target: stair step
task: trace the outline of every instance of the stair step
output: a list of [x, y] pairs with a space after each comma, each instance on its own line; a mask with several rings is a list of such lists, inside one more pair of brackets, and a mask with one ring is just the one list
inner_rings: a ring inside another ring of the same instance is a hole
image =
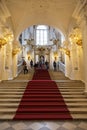
[[46, 119], [50, 119], [48, 120], [52, 119], [50, 120], [59, 119], [63, 119], [61, 120], [65, 119], [69, 120], [67, 119], [72, 119], [70, 115], [66, 113], [64, 114], [65, 113], [61, 114], [57, 113], [59, 114], [55, 113], [50, 114], [52, 113], [48, 114], [49, 113], [44, 114], [46, 113], [40, 114], [42, 113], [38, 113], [34, 114], [36, 113], [33, 114], [29, 113], [31, 114], [27, 114], [23, 113], [25, 114], [21, 113], [23, 114], [17, 114], [15, 118], [16, 119], [27, 119], [25, 120], [32, 119], [30, 120], [35, 119], [39, 119], [37, 120]]
[[14, 113], [4, 113], [6, 114], [2, 113], [4, 114], [0, 113], [0, 120], [12, 120], [14, 116]]
[[[15, 98], [14, 100], [18, 99], [17, 98], [20, 99], [22, 99], [20, 98], [24, 95], [23, 94], [19, 95], [13, 94], [14, 95], [10, 95], [4, 94], [6, 95], [0, 95], [0, 99], [1, 98], [0, 100], [4, 99], [10, 99]], [[66, 99], [78, 99], [76, 98], [82, 99], [86, 99], [85, 95], [63, 95], [65, 94], [61, 95]], [[28, 95], [28, 94], [24, 96], [26, 97], [30, 96]], [[58, 97], [60, 97], [59, 95]]]
[[76, 99], [78, 98], [74, 99], [65, 99], [67, 98], [63, 99], [67, 102], [77, 102], [75, 103], [80, 102], [87, 102], [87, 99], [83, 98], [85, 99]]
[[[59, 90], [56, 90], [52, 91], [54, 90], [50, 91], [51, 90], [47, 91], [49, 90], [45, 91], [47, 90], [35, 91], [28, 90], [27, 92], [25, 90], [25, 93], [29, 93], [30, 94], [31, 93], [32, 94], [36, 94], [43, 93], [41, 94], [45, 93], [44, 94], [46, 93], [51, 94], [55, 93], [55, 94], [59, 92]], [[24, 90], [17, 89], [19, 90], [15, 90], [14, 92], [20, 92], [24, 92]], [[3, 91], [1, 89], [1, 92], [8, 92], [6, 91], [11, 92], [13, 92], [13, 91], [14, 90], [9, 90], [11, 91], [7, 90]]]
[[[78, 114], [85, 113], [87, 114], [87, 108], [80, 108], [76, 107], [78, 108], [69, 108], [69, 111], [73, 114], [78, 113], [76, 114], [80, 113]], [[3, 113], [1, 112], [6, 113], [11, 113], [16, 111], [18, 109], [16, 108], [12, 107], [14, 108], [0, 108], [0, 113]], [[26, 111], [34, 111], [34, 109], [36, 109], [36, 111], [39, 111], [40, 108], [34, 108], [31, 107], [27, 108], [23, 107], [23, 109], [22, 107], [20, 111], [19, 109], [20, 112], [24, 111], [28, 112]], [[62, 110], [68, 111], [66, 109], [62, 108], [49, 108], [51, 107], [48, 108], [44, 107], [46, 108], [42, 108], [46, 111], [51, 111], [51, 109], [54, 109], [56, 111], [64, 111]], [[56, 107], [55, 105], [54, 107]]]
[[[72, 119], [71, 118], [67, 113], [67, 109], [63, 108], [68, 106], [68, 110], [69, 110], [71, 114], [74, 119], [87, 119], [87, 99], [84, 94], [84, 85], [82, 82], [78, 81], [74, 81], [66, 80], [66, 78], [63, 79], [65, 80], [56, 80], [56, 85], [55, 82], [54, 81], [48, 80], [41, 80], [40, 82], [36, 80], [31, 80], [33, 81], [28, 82], [28, 80], [24, 81], [24, 83], [23, 84], [23, 80], [19, 82], [15, 81], [2, 83], [0, 85], [0, 119], [10, 119], [14, 118], [15, 112], [16, 112], [19, 105], [21, 106], [21, 109], [19, 109], [18, 118], [16, 119], [37, 119], [37, 115], [39, 119]], [[57, 77], [62, 78], [61, 74], [60, 77], [58, 75]], [[45, 75], [44, 77], [40, 77], [42, 78], [46, 78]], [[21, 100], [21, 97], [23, 97], [23, 100]], [[24, 92], [26, 95], [23, 96]], [[50, 81], [51, 85], [49, 85], [49, 83]], [[56, 86], [57, 83], [58, 87], [58, 88]], [[26, 90], [25, 90], [27, 87], [27, 93]], [[61, 91], [62, 97], [60, 94]], [[61, 100], [64, 98], [64, 101]], [[39, 78], [39, 74], [37, 77]], [[33, 84], [33, 88], [32, 86]], [[64, 102], [65, 100], [65, 104]], [[41, 117], [42, 114], [42, 118]]]
[[10, 108], [14, 107], [18, 107], [19, 103], [12, 103], [14, 102], [10, 103], [11, 102], [7, 103], [9, 102], [5, 103], [0, 103], [0, 107], [12, 107]]
[[[27, 93], [55, 93], [59, 92], [59, 90], [38, 90], [40, 91], [36, 90], [28, 90]], [[76, 92], [74, 93], [78, 92], [81, 92], [82, 94], [82, 90], [69, 90], [63, 89], [62, 91], [61, 89], [61, 93], [66, 92], [66, 93], [71, 92]], [[0, 90], [0, 93], [5, 93], [9, 92], [9, 93], [13, 92], [12, 88], [11, 90], [6, 90], [2, 89], [4, 90]], [[17, 92], [25, 92], [23, 91], [27, 92], [23, 89], [24, 90], [20, 89], [16, 89], [14, 90], [15, 94]]]
[[73, 90], [71, 89], [78, 90], [83, 90], [84, 92], [85, 88], [81, 87], [78, 86], [77, 88], [76, 86], [74, 87], [66, 86], [68, 87], [63, 86], [59, 86], [61, 87], [58, 86], [59, 89], [63, 90], [64, 89], [68, 89]]
[[[24, 98], [23, 101], [48, 101], [46, 102], [51, 101], [49, 102], [54, 101], [59, 101], [59, 102], [64, 98], [59, 97], [58, 99], [54, 98], [47, 98], [43, 99], [42, 97], [42, 99], [38, 98], [34, 97], [36, 98], [33, 97], [31, 98]], [[17, 98], [16, 96], [16, 99], [12, 98], [6, 98], [0, 99], [0, 102], [8, 102], [6, 101], [11, 102], [18, 102], [22, 99], [21, 98]], [[75, 102], [73, 103], [82, 102], [80, 103], [84, 102], [87, 102], [87, 99], [69, 99], [65, 98], [64, 100], [67, 102], [72, 102], [70, 103]]]
[[[49, 102], [56, 101], [62, 101], [63, 97], [62, 99], [61, 97], [57, 99], [55, 98], [45, 98], [43, 97], [42, 99], [38, 98], [34, 97], [36, 98], [33, 97], [29, 98], [25, 98], [22, 100], [27, 102], [30, 101], [48, 101], [46, 102], [51, 101]], [[6, 99], [0, 99], [0, 102], [8, 102], [6, 101], [11, 102], [18, 102], [22, 99], [8, 99], [4, 98]]]
[[0, 94], [5, 94], [10, 95], [17, 94], [21, 95], [19, 94], [23, 94], [23, 92], [8, 92], [10, 93], [6, 92], [0, 92]]
[[76, 120], [77, 119], [81, 120], [80, 119], [82, 120], [87, 119], [87, 113], [74, 113], [76, 114], [71, 114], [74, 120], [75, 119]]
[[[32, 105], [30, 106], [35, 105], [33, 106], [37, 105], [35, 106], [39, 105], [40, 107], [40, 105], [45, 106], [43, 105], [48, 105], [48, 102], [43, 103], [45, 102], [36, 101], [38, 102], [34, 101], [36, 102], [27, 102], [29, 103], [25, 102], [22, 102], [22, 106], [25, 105], [25, 106], [29, 106]], [[87, 102], [83, 102], [85, 103], [66, 103], [66, 104], [69, 108], [73, 107], [73, 108], [77, 107], [80, 108], [78, 107], [82, 108], [87, 107]], [[11, 102], [13, 103], [10, 102], [8, 103], [0, 103], [0, 107], [5, 107], [3, 106], [12, 107], [18, 107], [19, 103], [13, 102], [15, 103]], [[64, 104], [64, 102], [59, 103], [61, 102], [52, 101], [54, 102], [49, 102], [49, 107], [51, 104], [51, 106], [53, 105], [58, 106], [56, 105], [60, 106], [63, 106]], [[20, 105], [21, 105], [21, 104], [20, 103]]]
[[80, 95], [85, 93], [81, 92], [62, 92], [61, 90], [61, 94], [63, 94], [70, 95], [68, 94], [72, 95], [76, 94]]
[[[32, 106], [30, 107], [35, 106], [35, 107], [39, 106], [43, 106], [44, 108], [45, 104], [47, 106], [54, 106], [52, 105], [57, 106], [65, 106], [64, 102], [62, 101], [61, 103], [59, 102], [54, 101], [56, 102], [39, 102], [41, 101], [35, 102], [27, 102], [29, 103], [25, 102], [22, 101], [22, 103], [20, 103], [21, 108], [22, 107], [27, 106], [25, 107], [30, 106], [28, 107]], [[18, 106], [19, 103], [3, 103], [5, 104], [1, 103], [0, 102], [0, 106], [5, 107], [3, 106], [13, 107]], [[48, 105], [48, 103], [49, 103], [49, 104]]]
[[[49, 89], [51, 88], [47, 89], [43, 89], [45, 88], [41, 89], [40, 88], [38, 89], [32, 89], [34, 88], [30, 89], [31, 88], [27, 89], [29, 91], [37, 91], [35, 92], [40, 91], [57, 91], [58, 89], [57, 88], [53, 89]], [[25, 90], [24, 88], [0, 88], [0, 91], [4, 90], [7, 91], [11, 91], [16, 90], [14, 91], [21, 90]]]
[[[22, 107], [24, 108], [18, 109], [19, 113], [22, 113], [20, 112], [25, 113], [31, 112], [29, 113], [36, 112], [41, 112], [45, 113], [46, 112], [51, 113], [49, 112], [54, 112], [54, 113], [59, 111], [60, 112], [67, 112], [69, 111], [65, 108], [59, 108], [53, 107], [55, 108], [47, 107], [38, 107], [40, 108], [36, 107], [37, 108], [33, 107], [35, 108], [31, 107], [26, 107], [28, 108]], [[0, 109], [0, 113], [2, 112], [5, 113], [9, 113], [7, 112], [12, 113], [16, 111], [16, 109], [15, 108], [11, 109], [13, 108], [8, 108], [6, 109]]]
[[69, 107], [79, 107], [77, 108], [82, 107], [87, 107], [87, 102], [77, 102], [73, 103], [69, 102], [66, 102], [66, 105]]
[[77, 113], [81, 114], [82, 113], [86, 113], [87, 115], [87, 107], [81, 108], [76, 107], [74, 108], [69, 108], [69, 111], [72, 113], [76, 113], [77, 115]]

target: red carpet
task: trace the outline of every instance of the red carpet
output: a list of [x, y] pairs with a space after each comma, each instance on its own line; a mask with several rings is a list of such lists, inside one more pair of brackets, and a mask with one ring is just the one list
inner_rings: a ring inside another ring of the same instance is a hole
[[42, 120], [51, 119], [51, 120], [58, 119], [62, 119], [60, 120], [67, 119], [72, 119], [72, 118], [67, 107], [59, 90], [55, 82], [51, 80], [50, 76], [47, 70], [41, 70], [39, 69], [35, 71], [32, 81], [29, 82], [27, 86], [21, 101], [19, 105], [18, 109], [14, 118], [15, 119], [22, 119], [26, 120], [28, 119], [32, 120], [37, 119], [35, 120], [44, 119]]

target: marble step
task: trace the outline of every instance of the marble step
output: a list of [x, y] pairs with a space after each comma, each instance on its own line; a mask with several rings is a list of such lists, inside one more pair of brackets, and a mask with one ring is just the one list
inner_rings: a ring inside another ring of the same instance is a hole
[[10, 103], [6, 102], [8, 103], [0, 103], [0, 107], [3, 107], [1, 108], [6, 107], [12, 107], [10, 108], [16, 107], [17, 108], [19, 104], [20, 103], [12, 103], [8, 102]]
[[15, 114], [16, 113], [4, 113], [6, 114], [2, 113], [4, 114], [1, 113], [0, 116], [0, 120], [12, 120]]
[[84, 120], [82, 119], [87, 119], [87, 113], [76, 113], [78, 114], [74, 113], [73, 115], [73, 113], [71, 114], [74, 120], [75, 119], [76, 120], [77, 119], [81, 120], [79, 119]]
[[6, 83], [8, 84], [0, 84], [0, 87], [8, 86], [10, 87], [23, 86], [28, 84], [26, 83], [8, 83], [10, 84]]
[[62, 92], [61, 90], [62, 95], [63, 94], [70, 95], [68, 94], [72, 95], [76, 94], [81, 95], [85, 93], [83, 92], [77, 92], [79, 91], [75, 92]]
[[79, 86], [73, 86], [75, 87], [70, 86], [66, 85], [68, 86], [61, 86], [57, 85], [59, 89], [60, 88], [63, 89], [61, 88], [68, 89], [83, 89], [84, 91], [85, 87]]
[[[3, 87], [0, 87], [0, 91], [1, 90], [7, 89], [5, 90], [9, 89], [7, 90], [12, 89], [10, 90], [17, 89], [23, 89], [27, 87], [25, 86], [18, 86], [12, 87], [7, 86]], [[84, 90], [84, 88], [82, 87], [72, 87], [68, 86], [64, 87], [60, 87], [58, 86], [59, 89], [68, 89], [72, 90], [73, 89], [78, 90], [79, 89]], [[50, 88], [49, 89], [50, 91]]]
[[[11, 114], [7, 113], [8, 114], [0, 114], [0, 119], [3, 120], [12, 120], [14, 116], [14, 114], [12, 112]], [[74, 120], [75, 119], [87, 119], [87, 114], [85, 114], [81, 113], [83, 114], [71, 114]]]
[[23, 92], [26, 90], [24, 89], [0, 89], [0, 92], [14, 92], [12, 91], [16, 92], [20, 91]]
[[[0, 94], [2, 91], [2, 93], [7, 92], [9, 93], [14, 91], [15, 92], [24, 92], [26, 90], [24, 89], [17, 89], [13, 90], [0, 90]], [[82, 90], [76, 90], [72, 89], [74, 90], [68, 90], [64, 89], [60, 91], [63, 92], [82, 92]], [[33, 90], [32, 92], [30, 91], [27, 92], [34, 93], [38, 93], [36, 92], [41, 93], [43, 92], [37, 91], [34, 92]], [[45, 91], [44, 92], [44, 93], [48, 93], [47, 92], [50, 93], [52, 92], [50, 90], [46, 92]], [[52, 93], [56, 93], [57, 91], [56, 90]]]
[[[81, 107], [82, 108], [87, 107], [87, 102], [81, 102], [83, 103], [79, 102], [75, 103], [67, 102], [69, 103], [66, 103], [69, 108], [72, 107], [77, 107], [77, 108]], [[18, 103], [16, 102], [12, 103], [14, 102], [10, 103], [12, 102], [7, 102], [5, 103], [0, 103], [0, 107], [18, 107], [19, 101]]]
[[79, 81], [68, 80], [64, 79], [60, 78], [62, 79], [51, 79], [57, 83], [62, 85], [63, 83], [63, 85], [66, 84], [64, 85], [68, 84], [72, 85], [70, 84], [75, 85], [73, 84], [78, 85], [84, 85], [84, 83], [83, 82], [78, 80]]
[[84, 88], [85, 86], [80, 84], [80, 85], [73, 84], [72, 86], [72, 83], [63, 84], [59, 83], [55, 83], [60, 87], [67, 87], [71, 88], [75, 87], [73, 88], [78, 87], [79, 88], [80, 87]]
[[[22, 98], [18, 98], [18, 97], [14, 99], [14, 97], [12, 98], [13, 97], [9, 98], [5, 97], [5, 98], [0, 99], [0, 102], [5, 102], [10, 101], [10, 102], [14, 101], [14, 102], [22, 100], [20, 99]], [[79, 99], [75, 98], [77, 99], [69, 99], [65, 98], [63, 99], [67, 102], [72, 102], [70, 103], [75, 102], [82, 102], [80, 103], [84, 102], [87, 102], [87, 99], [83, 99], [85, 98], [81, 99], [83, 98]]]
[[15, 94], [19, 94], [19, 95], [24, 93], [22, 92], [18, 93], [20, 92], [13, 92], [15, 91], [11, 92], [7, 93], [9, 92], [0, 92], [0, 94], [7, 94], [9, 95], [12, 94], [10, 95]]
[[[69, 98], [74, 99], [78, 98], [81, 99], [81, 98], [84, 99], [85, 97], [85, 95], [65, 95], [67, 94], [63, 95], [65, 94], [61, 95], [65, 98]], [[13, 98], [21, 98], [23, 94], [18, 95], [14, 94], [10, 95], [4, 94], [6, 95], [0, 95], [0, 98], [10, 98], [8, 99]]]
[[[72, 113], [86, 113], [87, 115], [87, 108], [80, 108], [82, 109], [78, 108], [69, 108], [69, 111]], [[16, 108], [0, 108], [0, 113], [4, 112], [2, 113], [9, 113], [7, 112], [11, 113], [16, 111], [18, 109]]]
[[87, 102], [77, 102], [73, 103], [69, 102], [66, 102], [67, 106], [70, 107], [79, 107], [77, 108], [82, 107], [87, 107]]
[[[66, 94], [66, 95], [70, 94], [71, 95], [76, 94], [80, 95], [78, 94], [85, 94], [81, 91], [82, 92], [63, 92], [61, 91], [62, 94]], [[10, 95], [15, 94], [19, 94], [19, 95], [23, 93], [23, 92], [18, 93], [20, 92], [8, 92], [10, 93], [6, 92], [0, 92], [0, 94], [12, 94]]]
[[11, 85], [7, 86], [0, 86], [0, 89], [5, 89], [9, 88], [7, 89], [11, 88], [9, 89], [20, 88], [26, 88], [26, 85], [22, 85], [24, 86], [20, 85], [11, 86], [13, 85], [9, 86]]
[[[67, 83], [71, 84], [70, 83], [78, 85], [77, 84], [83, 85], [85, 84], [81, 81], [77, 81], [69, 80], [54, 80], [58, 83], [61, 84], [69, 84]], [[57, 81], [58, 81], [59, 82], [57, 82]]]
[[82, 92], [84, 90], [82, 89], [58, 89], [62, 92]]

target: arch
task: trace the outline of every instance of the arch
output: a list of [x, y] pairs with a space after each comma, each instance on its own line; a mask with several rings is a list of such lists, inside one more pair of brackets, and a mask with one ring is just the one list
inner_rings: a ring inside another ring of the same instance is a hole
[[[25, 1], [17, 0], [13, 1], [5, 1], [5, 3], [11, 15], [11, 18], [13, 23], [13, 27], [15, 38], [16, 40], [18, 36], [25, 28], [27, 28], [33, 25], [40, 25], [40, 24], [52, 26], [56, 28], [60, 29], [63, 34], [66, 35], [72, 17], [72, 13], [74, 10], [75, 6], [77, 2], [74, 0], [72, 0], [72, 7], [71, 5], [71, 1], [69, 0], [65, 1], [65, 0], [60, 1], [60, 2], [57, 0], [53, 1], [47, 0], [48, 1], [40, 0], [39, 0], [36, 2], [32, 0], [28, 1], [28, 0]], [[63, 4], [63, 8], [62, 6]]]
[[[65, 40], [66, 36], [66, 33], [64, 29], [62, 27], [60, 28], [54, 25], [49, 24], [51, 25], [47, 24], [42, 24], [44, 23], [40, 24], [41, 25], [50, 26], [55, 29], [62, 35]], [[17, 32], [19, 33], [15, 35], [17, 35], [16, 39], [18, 39], [20, 35], [25, 29], [30, 27], [34, 25], [40, 25], [38, 24], [32, 24], [29, 26], [24, 26], [26, 27], [20, 30], [22, 31]]]

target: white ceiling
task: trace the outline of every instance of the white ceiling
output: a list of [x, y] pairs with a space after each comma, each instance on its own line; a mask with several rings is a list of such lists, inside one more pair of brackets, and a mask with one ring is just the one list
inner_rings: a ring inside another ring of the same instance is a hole
[[26, 28], [32, 25], [40, 24], [44, 24], [52, 26], [58, 28], [64, 32], [66, 32], [68, 29], [70, 23], [72, 19], [72, 14], [75, 8], [77, 3], [80, 0], [5, 0], [5, 2], [9, 11], [10, 12], [13, 24], [15, 34], [17, 37], [19, 33], [20, 33]]

